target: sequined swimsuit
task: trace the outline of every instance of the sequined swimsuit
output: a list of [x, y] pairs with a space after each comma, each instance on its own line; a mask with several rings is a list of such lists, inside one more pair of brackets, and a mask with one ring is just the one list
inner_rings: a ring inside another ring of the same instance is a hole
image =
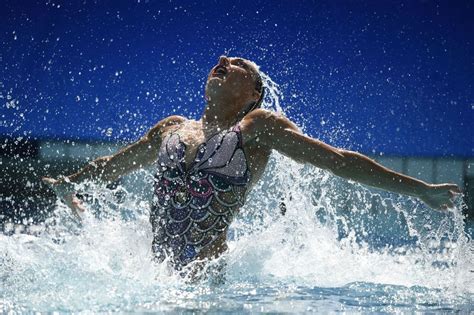
[[234, 218], [238, 208], [243, 205], [248, 183], [250, 178], [247, 162], [242, 146], [242, 139], [240, 129], [237, 125], [232, 128], [214, 135], [207, 141], [199, 145], [194, 160], [190, 165], [186, 165], [185, 158], [186, 145], [180, 139], [178, 133], [171, 133], [164, 138], [158, 153], [158, 170], [155, 176], [154, 197], [150, 220], [152, 224], [154, 234], [153, 249], [156, 257], [161, 261], [169, 257], [175, 268], [179, 269], [195, 259], [204, 248], [209, 246], [226, 231]]

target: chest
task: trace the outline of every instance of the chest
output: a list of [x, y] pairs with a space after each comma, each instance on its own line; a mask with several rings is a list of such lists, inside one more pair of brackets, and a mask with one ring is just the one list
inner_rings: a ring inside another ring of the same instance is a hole
[[186, 133], [171, 132], [165, 136], [159, 149], [157, 163], [158, 161], [159, 169], [166, 177], [181, 177], [189, 175], [200, 176], [211, 173], [226, 180], [241, 183], [249, 177], [249, 170], [246, 157], [243, 149], [241, 136], [239, 130], [226, 130], [213, 135], [206, 140], [201, 142], [202, 136], [197, 135], [193, 137]]
[[[189, 126], [187, 123], [186, 125], [171, 129], [163, 136], [161, 145], [158, 152], [158, 163], [163, 157], [163, 153], [166, 153], [170, 155], [174, 155], [179, 154], [180, 158], [188, 165], [192, 164], [197, 153], [198, 149], [201, 144], [206, 143], [206, 138], [202, 129], [196, 126]], [[175, 156], [171, 157], [175, 159]]]

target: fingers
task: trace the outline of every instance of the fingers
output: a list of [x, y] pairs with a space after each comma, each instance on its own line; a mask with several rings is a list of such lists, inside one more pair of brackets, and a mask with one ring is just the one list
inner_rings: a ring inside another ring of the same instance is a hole
[[442, 184], [433, 184], [432, 186], [435, 190], [440, 191], [444, 191], [449, 190], [457, 194], [461, 194], [462, 192], [458, 185], [450, 183], [446, 183]]
[[440, 206], [440, 209], [445, 210], [451, 209], [455, 208], [455, 204], [454, 204], [453, 200], [450, 199], [448, 200]]
[[456, 184], [448, 183], [442, 184], [431, 184], [429, 189], [427, 193], [422, 199], [425, 203], [433, 209], [444, 211], [446, 211], [449, 209], [456, 209], [456, 204], [455, 206], [457, 196], [462, 193], [460, 189]]
[[462, 193], [461, 192], [460, 188], [455, 184], [445, 184], [444, 183], [443, 188], [448, 190], [453, 193], [458, 194]]
[[455, 184], [447, 183], [445, 184], [441, 184], [435, 185], [435, 191], [436, 189], [438, 195], [443, 196], [451, 201], [458, 195], [462, 193], [461, 189]]
[[453, 192], [455, 194], [461, 194], [462, 192], [461, 190], [457, 185], [453, 184], [449, 184], [449, 188], [450, 192]]
[[71, 209], [73, 214], [78, 220], [82, 221], [82, 218], [80, 214], [85, 212], [85, 208], [79, 200], [78, 198], [72, 195], [69, 195], [63, 199], [63, 202]]
[[86, 212], [84, 211], [86, 210], [82, 203], [78, 198], [74, 196], [72, 199], [72, 205], [73, 205], [75, 210], [82, 212]]
[[74, 191], [68, 187], [57, 180], [53, 178], [47, 177], [43, 177], [41, 180], [46, 184], [52, 188], [56, 194], [72, 211], [75, 216], [80, 220], [82, 220], [80, 213], [85, 213], [86, 209], [82, 203], [75, 195]]
[[54, 179], [49, 177], [42, 177], [42, 179], [40, 180], [44, 181], [42, 182], [50, 186], [54, 185], [55, 184], [57, 180]]
[[449, 190], [451, 191], [456, 195], [462, 194], [462, 192], [458, 186], [456, 189]]

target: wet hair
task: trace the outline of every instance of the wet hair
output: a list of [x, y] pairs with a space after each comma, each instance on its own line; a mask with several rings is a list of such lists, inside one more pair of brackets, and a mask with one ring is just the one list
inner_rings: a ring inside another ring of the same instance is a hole
[[258, 101], [256, 103], [255, 108], [251, 109], [260, 108], [262, 104], [265, 92], [265, 88], [263, 86], [263, 82], [260, 74], [257, 69], [257, 76], [255, 89], [261, 94]]
[[265, 89], [263, 86], [263, 82], [260, 74], [257, 69], [256, 72], [256, 79], [255, 90], [260, 93], [260, 96], [258, 100], [249, 104], [247, 108], [243, 113], [238, 116], [238, 121], [242, 119], [244, 117], [249, 113], [254, 110], [261, 107], [262, 105], [265, 94]]

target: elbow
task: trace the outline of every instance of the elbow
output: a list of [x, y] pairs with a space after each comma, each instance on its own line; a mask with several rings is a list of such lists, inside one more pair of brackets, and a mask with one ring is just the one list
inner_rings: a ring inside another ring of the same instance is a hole
[[350, 167], [351, 164], [352, 166], [354, 161], [354, 157], [353, 153], [355, 153], [355, 152], [339, 149], [337, 149], [334, 155], [331, 156], [330, 166], [329, 164], [328, 170], [335, 175], [342, 177], [346, 177], [347, 173], [347, 171]]
[[97, 169], [104, 169], [109, 163], [111, 159], [111, 156], [105, 156], [98, 158], [91, 162], [90, 163], [91, 166]]
[[105, 181], [109, 180], [109, 173], [111, 173], [107, 170], [110, 168], [111, 164], [112, 157], [110, 156], [105, 156], [98, 158], [93, 161], [89, 163], [95, 170], [94, 174], [97, 174], [97, 178], [101, 180], [105, 180]]
[[335, 175], [346, 178], [350, 179], [366, 177], [376, 172], [376, 164], [372, 160], [365, 156], [357, 152], [345, 150], [338, 150], [342, 157], [335, 165], [332, 171]]

